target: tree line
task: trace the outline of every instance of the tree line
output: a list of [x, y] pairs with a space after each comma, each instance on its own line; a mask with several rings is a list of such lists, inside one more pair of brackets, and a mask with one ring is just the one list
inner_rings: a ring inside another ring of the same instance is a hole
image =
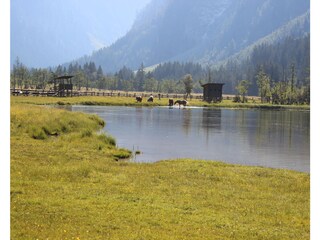
[[[295, 68], [293, 64], [291, 68], [292, 73], [291, 78], [285, 81], [276, 82], [271, 79], [269, 75], [265, 73], [263, 69], [261, 68], [256, 76], [256, 83], [258, 87], [258, 93], [260, 97], [262, 103], [266, 102], [268, 103], [272, 102], [272, 104], [310, 104], [310, 81], [309, 77], [305, 84], [298, 86], [296, 82]], [[247, 101], [247, 96], [249, 88], [251, 84], [248, 80], [241, 80], [236, 87], [237, 94], [234, 98], [234, 102], [241, 102], [243, 103]]]
[[142, 63], [136, 71], [124, 66], [113, 74], [105, 74], [101, 66], [96, 66], [94, 62], [88, 62], [82, 65], [75, 63], [71, 63], [67, 66], [60, 65], [55, 68], [28, 68], [17, 58], [13, 66], [11, 73], [11, 88], [22, 88], [45, 89], [55, 76], [68, 75], [74, 75], [73, 84], [76, 89], [96, 89], [116, 91], [116, 90], [127, 91], [140, 91], [170, 93], [182, 93], [191, 94], [191, 92], [200, 93], [203, 91], [201, 85], [208, 82], [216, 82], [225, 83], [223, 92], [227, 94], [237, 94], [236, 101], [244, 102], [247, 95], [259, 95], [263, 101], [283, 104], [300, 103], [310, 103], [310, 35], [298, 39], [288, 38], [281, 42], [272, 45], [264, 44], [259, 45], [254, 48], [251, 54], [241, 61], [234, 60], [230, 60], [218, 67], [204, 67], [198, 63], [186, 62], [187, 63], [173, 62], [169, 62], [160, 64], [150, 70], [146, 69]]
[[223, 82], [227, 82], [226, 87], [233, 89], [238, 96], [237, 101], [245, 101], [245, 95], [259, 95], [264, 103], [272, 101], [274, 104], [310, 103], [310, 35], [298, 39], [288, 38], [284, 41], [276, 44], [271, 45], [263, 44], [255, 47], [250, 57], [245, 60], [238, 63], [234, 61], [230, 61], [226, 65], [215, 70], [213, 74], [219, 77]]
[[[128, 67], [124, 66], [114, 74], [105, 74], [100, 66], [96, 67], [95, 62], [89, 62], [82, 65], [76, 63], [67, 65], [68, 67], [60, 65], [55, 68], [28, 68], [17, 58], [13, 66], [11, 73], [11, 89], [44, 89], [48, 88], [50, 82], [57, 76], [70, 75], [74, 76], [72, 80], [75, 88], [78, 90], [83, 89], [87, 90], [92, 89], [119, 91], [144, 91], [151, 92], [174, 93], [185, 93], [185, 86], [184, 77], [193, 78], [192, 87], [188, 86], [195, 92], [202, 92], [200, 80], [201, 73], [204, 73], [201, 65], [192, 63], [167, 63], [158, 66], [152, 71], [147, 71], [142, 63], [137, 71], [134, 71]], [[164, 74], [165, 71], [168, 75]]]

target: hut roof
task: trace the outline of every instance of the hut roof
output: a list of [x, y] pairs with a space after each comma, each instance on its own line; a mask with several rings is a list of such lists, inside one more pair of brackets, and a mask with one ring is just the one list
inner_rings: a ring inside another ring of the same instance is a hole
[[75, 76], [72, 75], [67, 75], [63, 76], [56, 77], [53, 79], [69, 79]]
[[203, 87], [210, 85], [224, 85], [224, 83], [206, 83], [201, 85]]

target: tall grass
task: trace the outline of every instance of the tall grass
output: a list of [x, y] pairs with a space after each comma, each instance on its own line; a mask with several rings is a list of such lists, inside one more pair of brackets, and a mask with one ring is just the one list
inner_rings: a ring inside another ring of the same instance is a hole
[[185, 159], [159, 162], [152, 164], [139, 164], [119, 160], [130, 155], [128, 150], [115, 148], [115, 139], [105, 134], [99, 134], [98, 130], [103, 126], [104, 122], [96, 116], [70, 112], [51, 108], [12, 103], [11, 111], [11, 239], [18, 239], [240, 239], [309, 239], [309, 215], [309, 175], [292, 171], [224, 164], [217, 162]]

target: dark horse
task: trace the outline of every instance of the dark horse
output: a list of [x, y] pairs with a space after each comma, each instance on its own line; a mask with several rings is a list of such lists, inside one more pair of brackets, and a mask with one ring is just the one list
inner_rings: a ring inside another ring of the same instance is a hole
[[174, 100], [173, 99], [169, 99], [169, 105], [171, 108], [174, 104]]
[[188, 102], [185, 100], [176, 100], [174, 103], [174, 105], [179, 104], [179, 109], [181, 105], [186, 106]]
[[153, 102], [153, 96], [150, 96], [147, 101], [148, 102]]
[[137, 102], [142, 102], [142, 97], [141, 96], [137, 96], [136, 99]]

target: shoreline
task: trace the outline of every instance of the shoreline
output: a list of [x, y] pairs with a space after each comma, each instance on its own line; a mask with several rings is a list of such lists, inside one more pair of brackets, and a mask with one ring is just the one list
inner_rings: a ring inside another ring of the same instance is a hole
[[[62, 98], [52, 97], [38, 97], [30, 96], [26, 97], [22, 96], [11, 96], [11, 102], [18, 103], [22, 103], [40, 105], [76, 105], [99, 106], [128, 106], [145, 107], [168, 106], [168, 99], [164, 98], [160, 100], [156, 99], [151, 103], [147, 102], [137, 103], [134, 98], [122, 97], [100, 97], [96, 96], [78, 97], [66, 97]], [[310, 111], [310, 105], [277, 105], [261, 103], [235, 103], [230, 100], [224, 100], [220, 103], [208, 103], [201, 100], [196, 99], [192, 99], [187, 106], [192, 107], [222, 108], [237, 109], [249, 109], [272, 110], [297, 110]]]

